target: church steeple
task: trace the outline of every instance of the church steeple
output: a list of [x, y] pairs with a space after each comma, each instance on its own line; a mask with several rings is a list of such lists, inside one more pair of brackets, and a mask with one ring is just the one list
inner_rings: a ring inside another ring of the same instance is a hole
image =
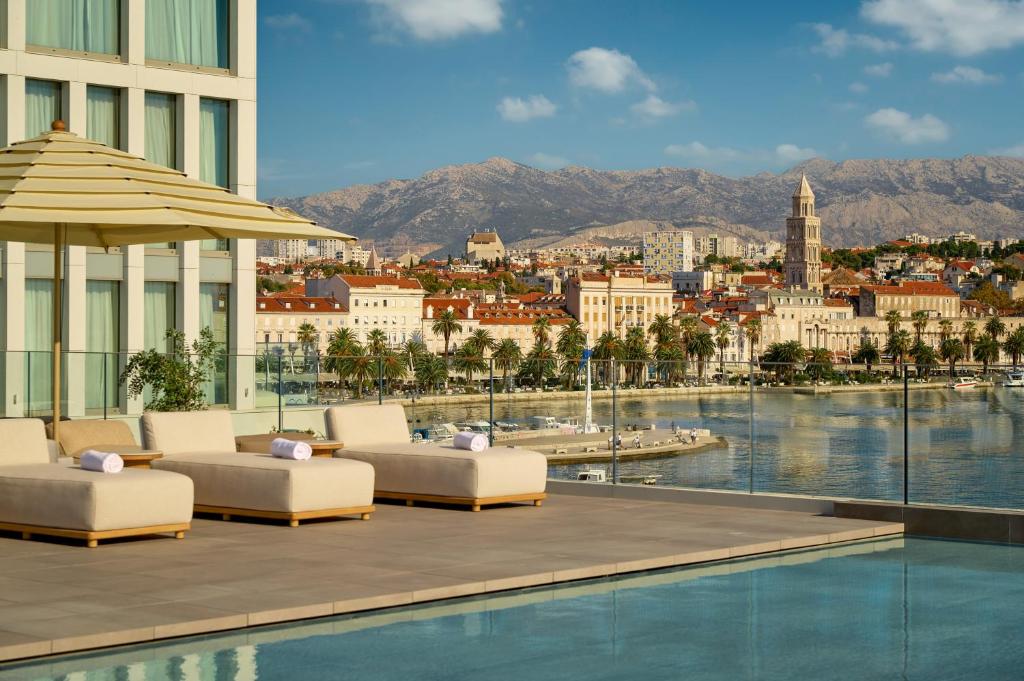
[[822, 292], [820, 259], [821, 243], [820, 220], [815, 214], [815, 197], [806, 176], [802, 176], [800, 184], [792, 197], [792, 214], [786, 221], [786, 251], [784, 267], [785, 283], [789, 287]]

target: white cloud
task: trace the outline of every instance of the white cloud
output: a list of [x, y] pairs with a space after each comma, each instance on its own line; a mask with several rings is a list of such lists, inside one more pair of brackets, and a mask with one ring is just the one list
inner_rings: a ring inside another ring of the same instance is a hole
[[990, 152], [993, 155], [1015, 157], [1020, 158], [1024, 158], [1024, 143], [1013, 146], [994, 150]]
[[949, 84], [962, 84], [981, 85], [998, 83], [1002, 80], [1002, 76], [995, 74], [989, 74], [980, 69], [968, 66], [958, 65], [949, 71], [942, 73], [932, 73], [931, 80], [938, 83]]
[[905, 144], [920, 144], [946, 141], [950, 135], [949, 127], [945, 122], [930, 114], [925, 114], [917, 118], [905, 112], [891, 108], [883, 108], [865, 117], [865, 126], [885, 136]]
[[706, 160], [731, 161], [740, 159], [743, 155], [740, 151], [727, 147], [708, 147], [700, 142], [695, 141], [687, 144], [674, 144], [666, 146], [663, 152], [667, 155], [692, 160], [702, 161]]
[[812, 148], [802, 148], [792, 144], [781, 144], [775, 148], [775, 155], [778, 161], [785, 164], [790, 164], [818, 156], [818, 153]]
[[875, 36], [865, 34], [851, 33], [844, 29], [838, 29], [827, 23], [817, 23], [810, 26], [819, 35], [820, 43], [812, 49], [829, 57], [837, 57], [854, 48], [864, 49], [879, 53], [898, 49], [898, 44], [892, 41], [882, 39]]
[[408, 33], [418, 39], [427, 41], [448, 39], [471, 33], [492, 33], [501, 29], [503, 17], [502, 0], [365, 0], [375, 12], [375, 18], [386, 30]]
[[597, 47], [593, 47], [577, 52], [570, 56], [567, 66], [571, 83], [578, 87], [594, 89], [606, 93], [617, 93], [636, 83], [651, 92], [657, 89], [655, 84], [640, 68], [633, 58], [617, 50]]
[[496, 108], [503, 119], [512, 122], [525, 122], [537, 118], [545, 118], [553, 116], [557, 109], [556, 105], [542, 95], [532, 95], [525, 99], [518, 97], [504, 97]]
[[949, 52], [961, 56], [975, 55], [989, 50], [1009, 48], [1024, 42], [1024, 3], [1019, 0], [868, 0], [862, 5], [861, 13], [864, 18], [877, 24], [897, 28], [905, 34], [913, 48], [925, 51]]
[[849, 91], [858, 94], [863, 94], [869, 91], [869, 87], [865, 84], [861, 82], [852, 82], [848, 87]]
[[551, 155], [541, 152], [537, 152], [529, 157], [530, 163], [536, 167], [543, 169], [552, 170], [564, 167], [571, 163], [568, 159], [555, 155]]
[[291, 13], [282, 15], [270, 15], [264, 18], [264, 24], [271, 28], [281, 30], [296, 30], [302, 32], [309, 32], [313, 29], [311, 22], [297, 13]]
[[691, 100], [686, 100], [678, 102], [667, 102], [663, 100], [655, 94], [650, 94], [647, 98], [640, 102], [633, 104], [630, 108], [633, 113], [644, 118], [654, 119], [674, 116], [685, 111], [693, 111], [696, 107], [696, 103]]
[[893, 63], [888, 62], [877, 64], [869, 65], [864, 68], [864, 73], [869, 76], [881, 78], [889, 77], [892, 73], [893, 67]]

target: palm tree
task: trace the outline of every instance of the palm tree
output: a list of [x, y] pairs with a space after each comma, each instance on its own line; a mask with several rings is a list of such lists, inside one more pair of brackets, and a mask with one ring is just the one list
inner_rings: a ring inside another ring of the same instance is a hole
[[466, 343], [455, 354], [453, 364], [454, 369], [464, 374], [467, 386], [472, 382], [472, 374], [487, 371], [488, 365], [482, 355], [478, 352], [476, 347]]
[[750, 350], [750, 361], [754, 362], [756, 347], [760, 341], [763, 331], [762, 322], [760, 317], [751, 317], [744, 324], [745, 332], [749, 342]]
[[522, 353], [520, 348], [516, 341], [510, 338], [505, 338], [499, 342], [492, 355], [494, 366], [502, 371], [506, 392], [509, 390], [509, 372], [515, 370], [519, 365], [522, 359]]
[[709, 332], [705, 331], [698, 331], [691, 339], [687, 346], [688, 355], [697, 359], [698, 367], [698, 381], [703, 382], [705, 371], [705, 365], [707, 360], [715, 355], [715, 340]]
[[921, 310], [916, 310], [911, 315], [911, 323], [916, 335], [916, 341], [919, 342], [922, 340], [922, 335], [927, 328], [929, 320], [929, 315], [927, 311]]
[[377, 360], [372, 356], [360, 345], [351, 347], [346, 357], [340, 358], [340, 375], [345, 378], [355, 380], [358, 398], [362, 398], [364, 384], [376, 375], [377, 369]]
[[1010, 333], [1003, 345], [1003, 350], [1011, 355], [1013, 367], [1015, 370], [1019, 361], [1024, 353], [1024, 326], [1020, 326], [1011, 333]]
[[367, 341], [366, 345], [368, 353], [373, 356], [379, 357], [384, 355], [388, 349], [388, 339], [386, 333], [380, 329], [372, 329], [367, 336]]
[[520, 373], [531, 376], [534, 382], [534, 386], [543, 388], [545, 379], [555, 375], [556, 359], [555, 355], [549, 344], [536, 343], [520, 365]]
[[327, 355], [324, 359], [323, 366], [325, 371], [337, 373], [339, 380], [343, 380], [344, 367], [343, 359], [352, 353], [355, 349], [360, 347], [354, 332], [348, 328], [338, 328], [328, 337]]
[[610, 372], [611, 360], [618, 360], [622, 358], [623, 351], [622, 342], [613, 332], [604, 332], [597, 340], [593, 348], [591, 358], [593, 362], [597, 362], [602, 376], [602, 383], [608, 384], [610, 377]]
[[952, 337], [953, 331], [953, 322], [949, 319], [943, 319], [939, 321], [940, 331], [940, 342]]
[[474, 354], [484, 355], [495, 347], [495, 341], [490, 332], [485, 329], [478, 328], [469, 334], [463, 344], [463, 348], [469, 346]]
[[426, 345], [420, 340], [416, 338], [409, 338], [402, 346], [402, 354], [406, 357], [408, 370], [413, 371], [415, 367], [415, 362], [419, 357], [428, 353]]
[[674, 338], [675, 330], [669, 315], [659, 314], [654, 317], [646, 332], [655, 339], [655, 347], [670, 344]]
[[893, 378], [898, 377], [899, 373], [899, 365], [903, 363], [906, 356], [912, 346], [912, 338], [909, 332], [902, 329], [898, 329], [889, 335], [885, 348], [885, 352], [891, 356], [893, 367]]
[[897, 310], [889, 310], [884, 317], [888, 327], [888, 334], [891, 335], [900, 329], [902, 318], [900, 312]]
[[672, 384], [679, 383], [686, 360], [684, 351], [677, 343], [673, 343], [662, 349], [658, 350], [659, 371], [667, 382]]
[[578, 320], [572, 319], [560, 329], [555, 345], [555, 349], [562, 359], [561, 373], [568, 379], [569, 387], [574, 388], [579, 375], [580, 363], [586, 344], [587, 336]]
[[436, 394], [437, 387], [447, 382], [448, 374], [446, 363], [442, 358], [429, 354], [424, 354], [417, 359], [415, 369], [415, 375], [417, 383], [422, 387]]
[[949, 372], [950, 380], [953, 380], [955, 373], [955, 366], [957, 361], [964, 359], [965, 355], [965, 350], [962, 341], [957, 338], [947, 338], [941, 342], [939, 349], [939, 354], [941, 358], [949, 363]]
[[724, 359], [724, 352], [731, 342], [732, 338], [732, 327], [727, 321], [721, 321], [715, 331], [714, 337], [715, 343], [719, 350], [719, 360], [720, 364], [719, 371], [723, 381], [725, 380]]
[[550, 319], [545, 315], [535, 320], [532, 325], [532, 330], [535, 340], [535, 345], [541, 346], [546, 345], [550, 337], [551, 327]]
[[444, 357], [449, 356], [450, 339], [453, 334], [462, 333], [462, 326], [453, 310], [447, 309], [441, 312], [433, 321], [431, 329], [433, 334], [441, 336], [444, 341]]
[[312, 323], [304, 322], [297, 328], [296, 337], [302, 348], [304, 356], [308, 358], [312, 354], [319, 344], [319, 333], [316, 327]]
[[973, 346], [977, 339], [977, 327], [976, 322], [969, 320], [962, 324], [962, 340], [964, 344], [967, 356], [969, 358], [973, 357]]
[[821, 347], [816, 347], [811, 349], [807, 354], [807, 360], [808, 364], [806, 369], [815, 381], [820, 381], [831, 372], [832, 366], [832, 359], [831, 352], [825, 348]]
[[987, 321], [984, 327], [985, 332], [991, 336], [994, 340], [999, 341], [1001, 337], [1006, 331], [1006, 327], [997, 314]]
[[688, 362], [692, 355], [689, 350], [690, 343], [699, 330], [699, 321], [697, 317], [692, 315], [679, 318], [678, 341], [684, 354], [683, 375], [683, 380], [686, 381], [686, 375]]
[[774, 365], [774, 369], [777, 378], [784, 374], [788, 380], [792, 380], [795, 365], [803, 362], [806, 357], [806, 351], [798, 340], [772, 343], [762, 357], [762, 361]]
[[378, 359], [379, 366], [384, 380], [388, 386], [393, 388], [395, 383], [405, 377], [407, 370], [406, 362], [404, 353], [397, 352], [388, 348]]
[[937, 363], [937, 354], [934, 348], [924, 341], [918, 341], [911, 347], [910, 354], [914, 361], [918, 378], [927, 378], [931, 370]]
[[973, 352], [973, 360], [982, 362], [983, 366], [983, 374], [987, 376], [990, 363], [998, 361], [1000, 350], [1000, 346], [999, 342], [986, 332], [976, 340]]
[[877, 344], [869, 338], [865, 337], [851, 359], [856, 363], [862, 363], [866, 365], [867, 372], [870, 374], [872, 369], [872, 365], [881, 361], [881, 356]]
[[646, 334], [641, 326], [634, 326], [629, 328], [623, 341], [623, 360], [626, 364], [626, 371], [627, 381], [639, 387], [646, 367], [646, 362], [650, 360], [650, 353], [648, 349]]

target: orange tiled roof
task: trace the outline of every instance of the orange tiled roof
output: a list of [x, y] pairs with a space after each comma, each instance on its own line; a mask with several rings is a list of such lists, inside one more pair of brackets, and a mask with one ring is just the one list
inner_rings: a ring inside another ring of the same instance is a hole
[[900, 282], [899, 286], [885, 285], [863, 285], [860, 289], [879, 294], [902, 295], [939, 295], [944, 296], [959, 297], [957, 294], [944, 284], [936, 282]]
[[340, 313], [347, 312], [347, 308], [341, 303], [332, 297], [316, 297], [279, 295], [274, 297], [256, 297], [256, 308], [258, 313], [278, 313], [315, 312]]
[[395, 286], [405, 289], [423, 289], [418, 281], [413, 279], [393, 277], [343, 274], [345, 275], [339, 275], [350, 287], [367, 288], [372, 288], [378, 286]]

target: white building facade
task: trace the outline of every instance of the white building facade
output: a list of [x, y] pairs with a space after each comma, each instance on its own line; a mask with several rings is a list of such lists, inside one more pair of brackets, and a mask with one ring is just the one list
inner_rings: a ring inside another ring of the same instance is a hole
[[643, 236], [643, 260], [645, 273], [670, 275], [676, 272], [689, 272], [693, 271], [694, 251], [694, 237], [691, 231], [670, 230], [664, 231], [645, 232]]
[[[0, 93], [0, 140], [4, 145], [43, 133], [55, 119], [64, 120], [69, 130], [251, 198], [256, 198], [256, 4], [254, 0], [196, 0], [189, 2], [126, 0], [54, 3], [31, 0], [7, 0], [1, 4]], [[129, 399], [116, 381], [127, 355], [149, 348], [165, 349], [165, 330], [179, 328], [190, 342], [209, 326], [226, 354], [249, 357], [222, 361], [206, 392], [209, 402], [242, 409], [252, 406], [255, 311], [255, 241], [211, 240], [104, 249], [69, 247], [65, 264], [64, 347], [67, 353], [65, 412], [72, 417], [101, 411], [134, 414], [142, 412], [143, 399]], [[11, 416], [45, 413], [52, 408], [49, 386], [52, 247], [0, 241], [0, 348], [3, 352], [0, 413]]]

